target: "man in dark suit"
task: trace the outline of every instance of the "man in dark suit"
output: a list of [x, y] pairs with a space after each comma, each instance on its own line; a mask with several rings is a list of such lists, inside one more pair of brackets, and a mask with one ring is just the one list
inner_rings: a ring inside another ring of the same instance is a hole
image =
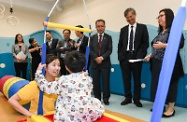
[[[132, 97], [133, 97], [134, 104], [138, 107], [142, 107], [142, 105], [140, 101], [141, 89], [141, 76], [142, 62], [130, 63], [129, 60], [132, 59], [144, 59], [147, 53], [147, 49], [149, 45], [149, 41], [148, 40], [149, 38], [147, 29], [146, 25], [137, 23], [136, 20], [136, 11], [132, 8], [127, 8], [124, 13], [124, 15], [126, 19], [129, 24], [122, 28], [120, 34], [119, 42], [118, 47], [118, 60], [119, 60], [122, 72], [124, 85], [124, 90], [126, 99], [120, 103], [122, 104], [120, 105], [125, 105], [129, 103], [132, 103]], [[131, 73], [132, 73], [134, 80], [134, 96], [132, 96], [131, 90]]]
[[51, 31], [47, 30], [46, 33], [46, 37], [48, 41], [46, 43], [46, 54], [53, 54], [57, 56], [57, 52], [56, 47], [59, 40], [52, 37]]
[[[89, 38], [88, 37], [84, 35], [84, 33], [79, 31], [75, 31], [75, 33], [78, 38], [77, 43], [76, 41], [75, 46], [77, 50], [78, 51], [84, 54], [86, 54], [86, 48], [88, 44], [88, 40]], [[91, 57], [89, 57], [87, 69], [89, 73], [90, 58]], [[85, 28], [81, 25], [77, 25], [76, 27], [83, 28]]]
[[105, 21], [102, 19], [100, 19], [95, 22], [97, 33], [98, 34], [93, 35], [90, 40], [90, 46], [91, 64], [92, 74], [93, 80], [93, 84], [94, 88], [93, 89], [95, 98], [101, 100], [100, 80], [100, 74], [102, 77], [103, 95], [103, 101], [105, 105], [109, 105], [110, 91], [110, 79], [109, 81], [110, 75], [110, 65], [111, 67], [110, 55], [112, 52], [112, 40], [111, 36], [105, 33], [104, 34], [105, 28]]
[[[84, 33], [79, 31], [75, 31], [75, 33], [78, 38], [77, 43], [75, 43], [75, 47], [78, 49], [76, 50], [82, 53], [85, 54], [87, 45], [88, 45], [88, 37], [84, 35]], [[81, 25], [77, 25], [76, 27], [83, 28], [85, 28]]]

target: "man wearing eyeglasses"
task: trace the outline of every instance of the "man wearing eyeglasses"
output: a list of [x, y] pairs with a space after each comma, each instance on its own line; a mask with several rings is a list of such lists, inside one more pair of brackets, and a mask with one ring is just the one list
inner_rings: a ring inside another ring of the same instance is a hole
[[[126, 105], [130, 103], [132, 103], [132, 99], [133, 97], [134, 104], [138, 107], [142, 107], [142, 103], [140, 102], [141, 86], [141, 80], [140, 82], [141, 76], [142, 62], [140, 62], [130, 63], [129, 60], [134, 59], [134, 60], [139, 59], [144, 59], [147, 53], [147, 49], [149, 45], [149, 41], [148, 43], [149, 38], [147, 29], [146, 25], [142, 24], [136, 22], [136, 11], [132, 8], [127, 8], [124, 13], [126, 20], [129, 24], [122, 28], [121, 29], [118, 46], [118, 58], [122, 72], [124, 86], [125, 100], [121, 102], [121, 105]], [[134, 82], [134, 96], [132, 96], [131, 85], [131, 76], [133, 76]]]
[[[111, 66], [110, 55], [112, 52], [112, 40], [111, 36], [105, 33], [105, 21], [102, 19], [98, 19], [95, 23], [97, 34], [93, 35], [90, 40], [90, 48], [91, 62], [91, 66], [93, 82], [93, 89], [95, 98], [99, 99], [101, 102], [101, 97], [103, 98], [103, 101], [105, 105], [109, 105], [110, 91], [110, 80], [109, 82], [110, 74], [110, 68]], [[103, 95], [102, 97], [101, 95], [100, 84], [100, 74], [102, 77]]]

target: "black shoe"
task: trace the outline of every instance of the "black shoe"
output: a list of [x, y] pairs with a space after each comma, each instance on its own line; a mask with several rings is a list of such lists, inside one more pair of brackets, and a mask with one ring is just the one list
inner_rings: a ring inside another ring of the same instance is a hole
[[134, 100], [134, 104], [138, 107], [142, 107], [142, 103], [138, 100]]
[[162, 117], [167, 118], [171, 117], [175, 115], [175, 109], [171, 115], [167, 115], [163, 114]]
[[107, 100], [105, 101], [103, 101], [105, 105], [109, 105], [109, 101]]
[[121, 102], [121, 105], [126, 105], [133, 102], [132, 101], [132, 100], [128, 98], [125, 99], [125, 100]]

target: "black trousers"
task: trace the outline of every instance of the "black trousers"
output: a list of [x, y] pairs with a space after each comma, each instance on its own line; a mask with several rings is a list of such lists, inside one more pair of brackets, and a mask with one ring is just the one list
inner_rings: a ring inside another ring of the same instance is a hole
[[122, 73], [124, 88], [125, 97], [129, 99], [132, 99], [131, 82], [131, 76], [133, 76], [134, 82], [134, 92], [133, 92], [134, 94], [133, 99], [136, 100], [140, 100], [141, 90], [141, 74], [142, 66], [142, 62], [130, 63], [129, 64], [129, 59], [133, 59], [134, 58], [133, 54], [127, 54], [127, 59], [120, 62], [121, 69]]
[[[159, 80], [159, 77], [162, 65], [162, 61], [159, 60], [154, 58], [151, 58], [151, 69], [152, 77], [151, 81], [152, 79], [151, 86], [151, 100], [154, 101], [155, 99], [157, 89]], [[178, 81], [180, 77], [181, 76], [176, 73], [173, 73], [172, 76], [171, 81], [167, 81], [170, 82], [170, 86], [169, 87], [167, 96], [166, 101], [166, 103], [170, 102], [174, 102], [176, 101], [178, 86]]]
[[93, 89], [95, 98], [99, 99], [100, 101], [101, 99], [101, 93], [100, 84], [100, 80], [102, 77], [102, 81], [103, 95], [103, 99], [104, 101], [109, 100], [110, 96], [110, 79], [109, 81], [110, 75], [110, 67], [106, 67], [108, 68], [92, 68], [92, 72], [93, 84]]
[[15, 61], [14, 65], [16, 73], [17, 78], [18, 77], [21, 77], [21, 72], [22, 74], [22, 78], [26, 79], [27, 71], [27, 69], [28, 63], [16, 63]]
[[32, 59], [32, 79], [33, 81], [35, 77], [35, 73], [39, 64], [41, 61], [42, 60], [38, 60]]

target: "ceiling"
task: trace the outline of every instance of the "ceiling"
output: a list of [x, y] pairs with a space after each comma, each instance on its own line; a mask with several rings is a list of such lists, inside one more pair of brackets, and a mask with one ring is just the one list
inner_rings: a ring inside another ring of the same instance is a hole
[[[8, 6], [11, 6], [11, 1], [12, 1], [12, 7], [15, 8], [19, 7], [20, 8], [29, 10], [34, 11], [40, 12], [41, 13], [45, 13], [45, 14], [49, 12], [53, 6], [56, 1], [57, 0], [4, 0], [0, 0], [0, 4]], [[59, 0], [59, 1], [55, 9], [55, 11], [62, 11], [63, 7], [68, 4], [71, 3], [75, 2], [75, 0]]]

